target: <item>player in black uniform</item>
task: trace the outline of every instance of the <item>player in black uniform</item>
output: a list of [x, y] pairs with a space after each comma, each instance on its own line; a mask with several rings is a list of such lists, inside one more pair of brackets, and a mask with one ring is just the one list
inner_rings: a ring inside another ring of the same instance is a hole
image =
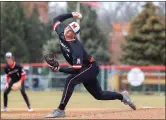
[[55, 30], [59, 36], [60, 45], [61, 49], [63, 55], [67, 61], [72, 67], [70, 68], [66, 68], [58, 66], [60, 65], [54, 66], [50, 66], [51, 70], [72, 74], [67, 78], [61, 101], [59, 107], [56, 109], [51, 113], [45, 116], [46, 118], [57, 117], [61, 117], [65, 116], [65, 112], [64, 111], [67, 104], [74, 90], [74, 87], [78, 84], [83, 83], [84, 86], [87, 90], [95, 99], [100, 100], [116, 100], [116, 99], [120, 100], [126, 104], [128, 104], [131, 108], [135, 110], [136, 108], [134, 104], [131, 100], [129, 96], [127, 91], [125, 91], [121, 93], [109, 91], [103, 91], [101, 88], [99, 83], [97, 79], [97, 76], [99, 72], [99, 67], [96, 61], [89, 55], [88, 54], [78, 39], [77, 40], [76, 34], [79, 33], [80, 27], [78, 23], [74, 22], [73, 22], [66, 26], [61, 23], [65, 20], [73, 17], [74, 18], [79, 19], [83, 16], [79, 13], [77, 12], [73, 12], [71, 13], [65, 14], [55, 17], [53, 20], [54, 25], [53, 26], [53, 30]]
[[16, 90], [20, 89], [20, 91], [27, 105], [28, 109], [29, 112], [33, 111], [33, 110], [30, 105], [27, 94], [25, 93], [24, 82], [26, 76], [26, 72], [23, 69], [21, 65], [15, 62], [14, 57], [13, 57], [11, 52], [7, 52], [6, 54], [6, 58], [7, 64], [4, 69], [4, 71], [6, 75], [6, 83], [4, 93], [4, 107], [1, 111], [7, 112], [8, 111], [7, 107], [8, 99], [8, 95], [11, 90], [11, 89]]

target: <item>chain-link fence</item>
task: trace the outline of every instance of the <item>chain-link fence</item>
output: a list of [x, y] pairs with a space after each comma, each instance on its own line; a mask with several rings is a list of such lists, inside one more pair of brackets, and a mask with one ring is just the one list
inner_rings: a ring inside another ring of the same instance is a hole
[[[143, 67], [137, 66], [116, 66], [104, 65], [100, 65], [100, 72], [98, 76], [99, 83], [100, 83], [103, 90], [114, 90], [119, 91], [126, 90], [134, 92], [135, 91], [144, 92], [149, 93], [154, 91], [156, 92], [160, 92], [165, 91], [165, 66], [141, 66]], [[66, 79], [68, 75], [63, 73], [57, 72], [52, 72], [52, 70], [44, 63], [37, 63], [33, 64], [23, 64], [23, 66], [27, 73], [27, 76], [25, 81], [25, 85], [27, 89], [34, 90], [62, 90], [64, 87]], [[5, 76], [3, 70], [4, 65], [2, 63], [1, 65], [1, 89], [3, 90], [5, 83]], [[76, 90], [83, 91], [85, 91], [84, 87], [80, 84], [81, 85], [77, 85]], [[137, 67], [140, 71], [136, 71], [137, 72], [133, 73], [130, 71], [134, 69]], [[65, 63], [61, 63], [61, 66], [67, 66], [67, 64]], [[142, 75], [143, 73], [143, 77], [139, 75], [141, 70]], [[138, 82], [136, 86], [134, 82]], [[128, 74], [131, 73], [131, 75]]]
[[[165, 66], [102, 66], [103, 69], [105, 69], [105, 72], [108, 73], [107, 80], [107, 88], [111, 90], [116, 90], [120, 91], [127, 90], [131, 92], [144, 92], [148, 94], [149, 94], [153, 92], [164, 92], [165, 90], [165, 75], [166, 77], [165, 70]], [[137, 70], [135, 71], [133, 73], [133, 70]]]

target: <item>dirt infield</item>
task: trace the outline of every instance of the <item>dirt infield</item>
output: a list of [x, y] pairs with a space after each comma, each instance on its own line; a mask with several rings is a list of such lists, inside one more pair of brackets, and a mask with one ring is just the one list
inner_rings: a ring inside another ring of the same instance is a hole
[[[66, 115], [65, 119], [153, 119], [165, 119], [165, 108], [140, 108], [135, 111], [134, 111], [130, 109], [69, 109], [66, 111]], [[1, 119], [44, 119], [44, 117], [43, 116], [47, 114], [52, 110], [50, 109], [34, 109], [34, 111], [30, 113], [28, 112], [24, 109], [9, 109], [9, 112], [1, 112]]]

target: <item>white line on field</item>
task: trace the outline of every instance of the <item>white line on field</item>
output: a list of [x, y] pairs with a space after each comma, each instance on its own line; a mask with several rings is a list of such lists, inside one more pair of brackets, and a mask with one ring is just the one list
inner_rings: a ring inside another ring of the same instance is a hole
[[144, 108], [155, 108], [157, 107], [146, 106], [141, 107]]

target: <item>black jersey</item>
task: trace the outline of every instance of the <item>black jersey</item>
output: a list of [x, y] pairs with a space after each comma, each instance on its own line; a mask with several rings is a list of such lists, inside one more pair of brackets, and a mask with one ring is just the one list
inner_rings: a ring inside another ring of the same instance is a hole
[[11, 78], [12, 82], [16, 82], [19, 81], [22, 75], [26, 74], [26, 73], [23, 69], [21, 65], [17, 63], [14, 63], [14, 65], [12, 69], [8, 64], [7, 64], [4, 69], [5, 74]]
[[[66, 27], [66, 25], [60, 23], [60, 22], [67, 18], [73, 17], [69, 14], [65, 14], [67, 15], [60, 16], [56, 18], [54, 18], [54, 28], [56, 29], [54, 29], [57, 33], [59, 35], [59, 39], [60, 43], [61, 51], [64, 57], [70, 65], [74, 66], [72, 67], [80, 65], [81, 66], [85, 63], [87, 62], [85, 61], [89, 61], [90, 56], [89, 56], [84, 48], [78, 39], [76, 37], [75, 39], [71, 41], [67, 41], [65, 38], [64, 34], [64, 30]], [[67, 16], [69, 17], [66, 17]], [[63, 17], [63, 20], [62, 19]]]

